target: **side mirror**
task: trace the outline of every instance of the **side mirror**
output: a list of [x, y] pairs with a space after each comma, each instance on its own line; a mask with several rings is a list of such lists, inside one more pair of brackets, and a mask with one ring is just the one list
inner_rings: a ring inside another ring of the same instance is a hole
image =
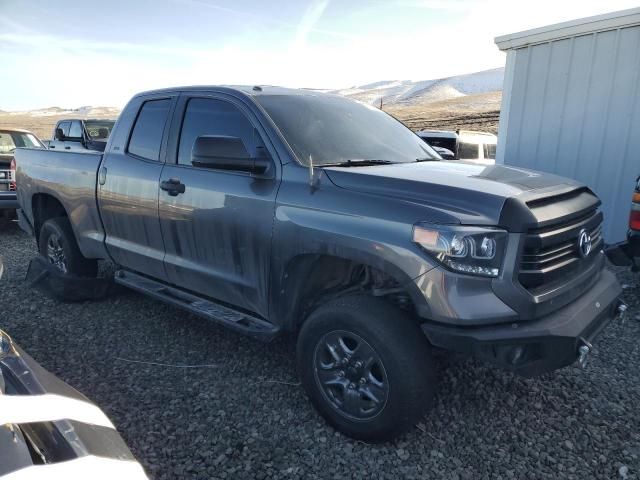
[[65, 140], [65, 136], [63, 130], [60, 128], [56, 128], [55, 131], [55, 139], [58, 140], [62, 141]]
[[191, 159], [193, 165], [197, 167], [248, 172], [253, 174], [264, 175], [268, 171], [272, 161], [267, 157], [251, 157], [241, 139], [237, 137], [205, 135], [197, 138], [193, 145]]

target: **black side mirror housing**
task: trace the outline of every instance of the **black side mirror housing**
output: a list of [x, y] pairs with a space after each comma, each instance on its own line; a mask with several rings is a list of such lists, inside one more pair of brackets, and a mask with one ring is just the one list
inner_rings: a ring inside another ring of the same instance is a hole
[[268, 156], [251, 157], [241, 139], [237, 137], [225, 136], [204, 135], [197, 138], [193, 145], [191, 158], [192, 164], [197, 167], [248, 172], [257, 175], [265, 175], [269, 170], [272, 163]]
[[65, 140], [65, 136], [62, 129], [60, 128], [56, 128], [55, 131], [55, 139], [58, 140], [62, 141]]

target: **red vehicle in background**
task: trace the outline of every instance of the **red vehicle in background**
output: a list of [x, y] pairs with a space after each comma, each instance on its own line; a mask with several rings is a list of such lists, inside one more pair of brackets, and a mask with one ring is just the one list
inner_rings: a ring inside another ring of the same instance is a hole
[[608, 250], [608, 257], [615, 265], [622, 266], [628, 266], [630, 263], [633, 271], [640, 271], [639, 258], [640, 260], [640, 175], [636, 181], [636, 186], [632, 198], [631, 209], [629, 217], [629, 228], [627, 236], [627, 241], [617, 245]]

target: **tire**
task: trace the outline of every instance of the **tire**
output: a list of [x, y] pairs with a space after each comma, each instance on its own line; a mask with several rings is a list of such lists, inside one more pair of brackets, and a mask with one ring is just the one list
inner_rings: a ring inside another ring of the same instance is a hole
[[66, 217], [60, 217], [47, 220], [43, 225], [40, 231], [38, 244], [39, 248], [39, 253], [51, 263], [57, 267], [61, 272], [86, 277], [96, 277], [97, 273], [97, 261], [85, 258], [79, 250], [76, 240], [69, 221]]
[[391, 440], [414, 426], [432, 405], [436, 386], [435, 367], [429, 343], [417, 324], [406, 313], [380, 298], [358, 295], [334, 299], [314, 311], [305, 322], [299, 334], [297, 345], [297, 361], [301, 382], [315, 408], [333, 427], [350, 437], [367, 441], [378, 442]]

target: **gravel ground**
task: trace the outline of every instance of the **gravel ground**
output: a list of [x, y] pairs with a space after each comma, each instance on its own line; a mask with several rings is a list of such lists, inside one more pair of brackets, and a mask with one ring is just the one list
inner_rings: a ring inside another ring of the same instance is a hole
[[[60, 304], [30, 289], [23, 279], [28, 262], [35, 252], [34, 242], [13, 225], [0, 232], [0, 253], [5, 259], [7, 276], [0, 284], [1, 326], [40, 363], [92, 399], [106, 411], [152, 479], [195, 478], [470, 478], [640, 478], [640, 358], [637, 340], [640, 336], [640, 276], [620, 271], [620, 279], [626, 286], [624, 298], [630, 305], [630, 317], [625, 324], [610, 325], [596, 343], [596, 351], [585, 371], [572, 367], [535, 379], [524, 379], [472, 360], [441, 357], [440, 387], [435, 408], [415, 429], [393, 444], [373, 445], [349, 440], [325, 425], [307, 401], [294, 373], [294, 340], [285, 338], [266, 345], [227, 331], [223, 328], [128, 291], [100, 303]], [[142, 364], [133, 361], [186, 365], [208, 365], [195, 368]]]

